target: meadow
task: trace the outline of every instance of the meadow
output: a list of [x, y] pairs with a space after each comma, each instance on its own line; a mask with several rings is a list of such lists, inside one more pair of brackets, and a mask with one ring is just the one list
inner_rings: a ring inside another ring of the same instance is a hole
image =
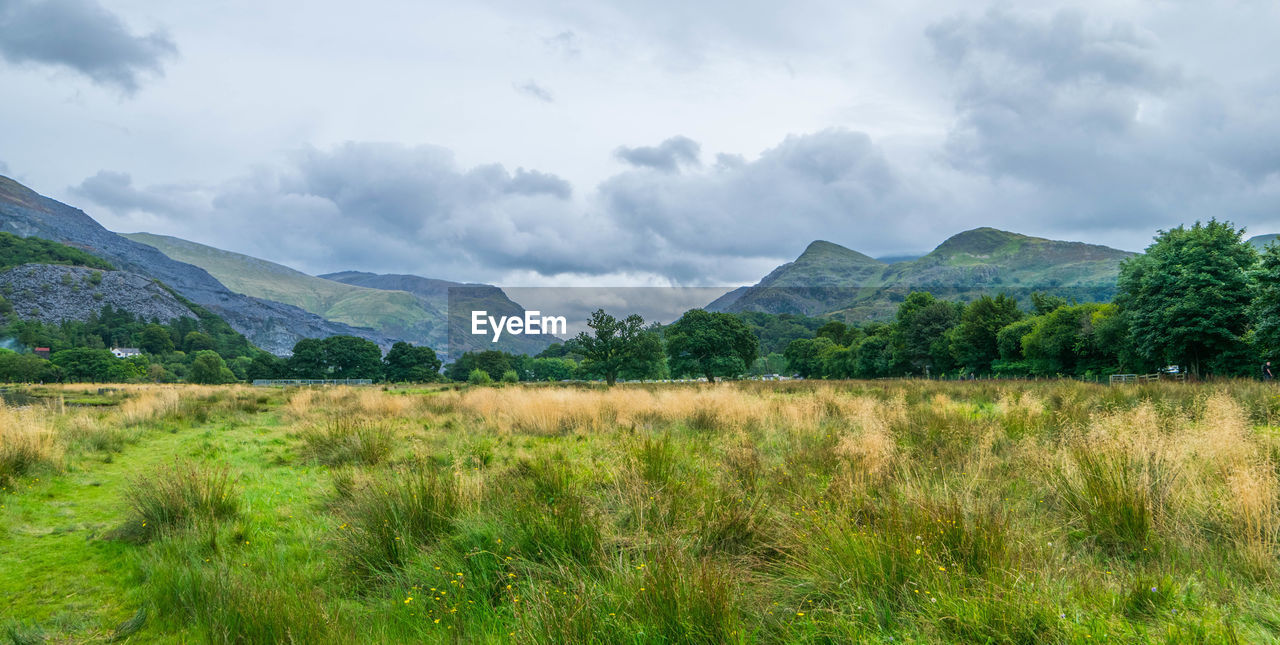
[[0, 642], [257, 643], [437, 642], [594, 643], [1252, 643], [1280, 641], [1280, 389], [1247, 381], [1107, 386], [1070, 382], [853, 381], [666, 385], [275, 389], [235, 386], [28, 387], [0, 407]]

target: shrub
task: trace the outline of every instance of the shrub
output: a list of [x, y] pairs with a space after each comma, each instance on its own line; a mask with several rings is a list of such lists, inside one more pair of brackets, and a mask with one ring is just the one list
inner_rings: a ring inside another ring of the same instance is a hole
[[481, 369], [476, 368], [469, 373], [467, 381], [472, 385], [487, 385], [492, 383], [492, 379], [488, 373]]
[[240, 504], [238, 494], [225, 468], [207, 468], [191, 462], [178, 462], [170, 466], [161, 467], [154, 474], [134, 479], [126, 491], [126, 497], [130, 510], [130, 517], [116, 533], [116, 537], [137, 542], [146, 542], [166, 531], [187, 526], [199, 519], [222, 520], [238, 515]]
[[517, 372], [513, 370], [504, 371], [501, 377], [501, 382], [510, 384], [519, 382], [519, 376]]
[[305, 457], [317, 463], [330, 466], [337, 466], [349, 464], [366, 465], [376, 465], [387, 460], [394, 448], [395, 439], [391, 426], [384, 422], [346, 417], [333, 417], [321, 425], [303, 432], [301, 436], [304, 443], [303, 452]]
[[360, 577], [367, 577], [402, 567], [413, 553], [432, 539], [448, 531], [460, 510], [458, 484], [450, 472], [432, 469], [395, 473], [374, 479], [364, 486], [350, 492], [350, 498], [341, 505], [340, 514], [344, 521], [337, 534], [337, 541], [348, 571]]

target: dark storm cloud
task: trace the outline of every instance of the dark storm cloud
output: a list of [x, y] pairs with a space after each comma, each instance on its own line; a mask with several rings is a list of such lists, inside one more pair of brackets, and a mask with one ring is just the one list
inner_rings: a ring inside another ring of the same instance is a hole
[[523, 83], [513, 84], [514, 89], [518, 92], [524, 95], [539, 101], [550, 103], [554, 103], [554, 97], [549, 90], [539, 85], [533, 81], [527, 81]]
[[[593, 238], [582, 230], [566, 236], [564, 212], [572, 190], [568, 182], [552, 174], [522, 169], [512, 173], [496, 163], [461, 169], [448, 149], [432, 146], [407, 147], [396, 144], [348, 143], [329, 150], [307, 149], [296, 154], [287, 166], [259, 169], [222, 185], [186, 188], [134, 186], [128, 174], [102, 171], [71, 189], [73, 193], [118, 213], [141, 212], [186, 231], [197, 240], [322, 271], [351, 267], [387, 271], [412, 269], [429, 275], [492, 276], [492, 268], [528, 268], [556, 272], [582, 265], [589, 253], [580, 246]], [[232, 231], [254, 230], [254, 235], [228, 234]]]
[[1158, 39], [1129, 24], [1097, 20], [1078, 12], [1064, 11], [1048, 17], [1027, 17], [997, 8], [977, 17], [954, 18], [934, 25], [926, 32], [938, 57], [954, 76], [957, 123], [946, 141], [947, 160], [954, 167], [994, 181], [1012, 180], [1010, 194], [1024, 188], [1023, 216], [1062, 230], [1103, 232], [1124, 227], [1149, 230], [1212, 215], [1233, 216], [1220, 207], [1231, 202], [1247, 216], [1276, 205], [1275, 187], [1265, 180], [1278, 169], [1280, 130], [1267, 115], [1278, 103], [1274, 84], [1225, 85], [1187, 73], [1167, 54]]
[[700, 144], [684, 136], [676, 136], [665, 140], [657, 146], [628, 147], [620, 146], [615, 151], [615, 157], [633, 166], [650, 168], [665, 172], [676, 172], [684, 165], [697, 165], [699, 161]]
[[83, 74], [99, 84], [114, 87], [129, 95], [137, 92], [143, 75], [159, 75], [163, 73], [163, 60], [177, 53], [176, 44], [161, 31], [139, 36], [131, 33], [119, 17], [92, 0], [0, 0], [0, 56], [14, 64], [41, 64], [65, 67]]
[[[714, 169], [695, 173], [673, 174], [630, 171], [603, 182], [598, 193], [614, 221], [640, 239], [658, 239], [669, 253], [718, 257], [762, 257], [783, 249], [798, 250], [817, 236], [879, 244], [895, 237], [907, 221], [912, 202], [903, 183], [877, 146], [863, 133], [835, 129], [802, 136], [791, 136], [750, 163], [735, 157], [722, 158]], [[682, 279], [698, 279], [683, 274]]]

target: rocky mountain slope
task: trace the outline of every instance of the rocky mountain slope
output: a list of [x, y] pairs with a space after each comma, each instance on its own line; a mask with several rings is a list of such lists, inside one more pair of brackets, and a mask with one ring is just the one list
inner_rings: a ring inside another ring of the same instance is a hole
[[979, 228], [952, 236], [922, 258], [888, 264], [825, 240], [812, 243], [796, 261], [782, 265], [753, 286], [728, 293], [707, 307], [720, 311], [761, 311], [770, 313], [833, 314], [850, 321], [879, 320], [890, 318], [906, 294], [914, 290], [927, 290], [942, 298], [965, 299], [1004, 291], [1025, 301], [1036, 290], [1080, 301], [1099, 301], [1112, 299], [1121, 261], [1135, 254], [1099, 245], [1049, 240], [988, 228]]
[[194, 312], [153, 279], [132, 272], [93, 269], [85, 267], [38, 264], [26, 264], [0, 272], [0, 295], [12, 305], [14, 312], [19, 318], [54, 324], [69, 320], [84, 320], [108, 305], [116, 309], [123, 309], [146, 320], [157, 319], [164, 322], [183, 317], [199, 318]]
[[130, 240], [109, 231], [80, 210], [40, 195], [7, 177], [0, 176], [0, 230], [24, 237], [40, 237], [85, 250], [112, 263], [117, 269], [158, 279], [190, 300], [220, 316], [257, 346], [277, 354], [288, 354], [299, 338], [346, 334], [365, 337], [386, 347], [394, 340], [372, 330], [333, 322], [294, 306], [239, 294], [229, 289], [201, 268], [171, 259], [153, 247]]

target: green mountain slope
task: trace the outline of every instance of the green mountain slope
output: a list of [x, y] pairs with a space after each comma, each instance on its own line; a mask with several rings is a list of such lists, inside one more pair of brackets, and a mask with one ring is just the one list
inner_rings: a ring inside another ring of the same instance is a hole
[[[486, 310], [494, 315], [522, 316], [525, 309], [511, 301], [501, 289], [492, 285], [466, 284], [411, 275], [382, 275], [350, 271], [320, 276], [312, 276], [279, 264], [173, 237], [143, 233], [124, 234], [130, 240], [154, 247], [170, 258], [202, 268], [236, 293], [293, 305], [331, 321], [372, 329], [389, 338], [432, 347], [442, 354], [494, 349], [517, 353], [534, 354], [559, 339], [548, 335], [505, 335], [496, 344], [464, 332], [470, 323], [470, 309]], [[454, 293], [457, 310], [453, 321], [449, 320], [450, 293]], [[450, 348], [450, 324], [454, 331], [454, 347]]]
[[173, 259], [203, 268], [234, 292], [293, 305], [332, 321], [378, 330], [387, 336], [435, 346], [443, 343], [445, 330], [440, 326], [445, 313], [409, 293], [356, 286], [315, 277], [279, 264], [173, 237], [146, 233], [131, 233], [123, 237], [154, 247]]
[[814, 242], [796, 261], [781, 266], [755, 285], [712, 307], [730, 311], [757, 311], [814, 315], [831, 314], [853, 321], [891, 318], [899, 302], [912, 290], [927, 290], [944, 298], [967, 299], [990, 293], [1007, 292], [1025, 301], [1036, 290], [1082, 301], [1107, 300], [1114, 296], [1115, 284], [1121, 262], [1134, 254], [1103, 246], [1043, 239], [989, 228], [980, 228], [954, 235], [925, 256], [913, 260], [887, 264], [830, 242]]
[[1280, 234], [1264, 234], [1252, 237], [1247, 240], [1248, 243], [1256, 248], [1260, 253], [1265, 251], [1266, 247], [1280, 237]]

